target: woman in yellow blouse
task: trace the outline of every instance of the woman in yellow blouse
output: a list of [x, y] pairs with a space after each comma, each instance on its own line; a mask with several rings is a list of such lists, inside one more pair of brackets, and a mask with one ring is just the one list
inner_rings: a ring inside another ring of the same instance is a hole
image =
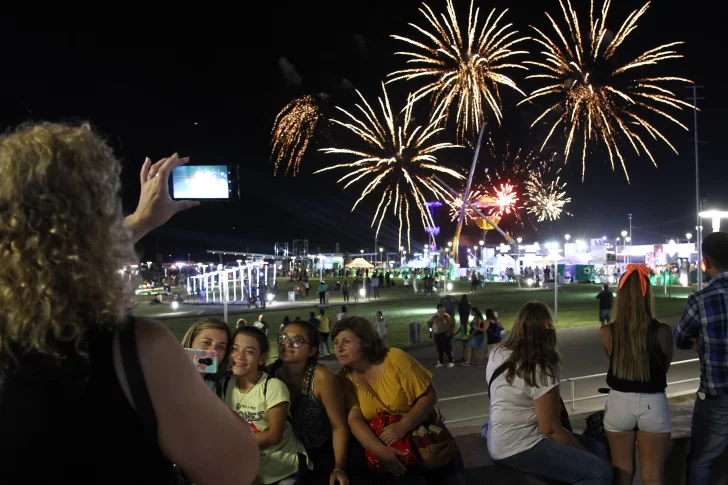
[[[388, 349], [371, 322], [361, 317], [348, 317], [336, 323], [331, 332], [337, 358], [343, 367], [339, 373], [344, 388], [350, 429], [358, 442], [377, 457], [384, 468], [390, 473], [391, 477], [378, 477], [377, 483], [386, 483], [390, 479], [399, 484], [398, 477], [405, 477], [408, 484], [418, 484], [457, 485], [464, 484], [462, 457], [458, 454], [449, 464], [437, 469], [425, 470], [419, 467], [406, 468], [398, 459], [402, 452], [390, 446], [411, 432], [427, 418], [436, 406], [438, 398], [432, 382], [432, 374], [405, 352], [396, 348]], [[386, 427], [378, 438], [368, 424], [376, 415], [383, 403], [390, 411], [404, 415], [400, 421]]]

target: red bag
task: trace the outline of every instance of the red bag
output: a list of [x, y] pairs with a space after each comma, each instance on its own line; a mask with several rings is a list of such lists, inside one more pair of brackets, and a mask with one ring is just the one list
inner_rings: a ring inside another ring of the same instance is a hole
[[[409, 434], [398, 441], [391, 447], [407, 453], [405, 456], [399, 456], [399, 460], [406, 466], [417, 465], [417, 458], [413, 450], [411, 438], [411, 434]], [[383, 410], [379, 410], [377, 416], [369, 422], [369, 425], [376, 435], [379, 436], [385, 427], [391, 424], [398, 422], [402, 416], [398, 414], [391, 414]], [[365, 450], [365, 456], [370, 470], [374, 471], [380, 474], [389, 473], [381, 464], [375, 455], [368, 450]]]

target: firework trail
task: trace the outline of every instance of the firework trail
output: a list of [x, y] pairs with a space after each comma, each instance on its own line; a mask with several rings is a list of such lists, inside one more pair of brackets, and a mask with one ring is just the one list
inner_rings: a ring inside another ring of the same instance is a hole
[[602, 144], [607, 150], [613, 171], [616, 156], [629, 182], [629, 176], [619, 142], [625, 138], [638, 155], [644, 153], [657, 165], [645, 142], [648, 137], [654, 140], [661, 140], [677, 153], [676, 149], [669, 141], [646, 117], [650, 114], [665, 118], [687, 130], [686, 126], [668, 113], [668, 109], [693, 108], [690, 104], [677, 98], [664, 84], [673, 81], [691, 83], [688, 79], [672, 76], [657, 77], [639, 74], [642, 68], [655, 66], [663, 61], [683, 57], [674, 49], [683, 42], [668, 43], [648, 50], [625, 64], [617, 64], [615, 53], [637, 27], [637, 22], [651, 5], [649, 1], [640, 9], [633, 11], [615, 34], [607, 29], [606, 22], [611, 1], [605, 0], [600, 13], [595, 19], [594, 0], [591, 0], [588, 31], [583, 37], [581, 23], [569, 0], [559, 0], [568, 30], [562, 30], [550, 14], [546, 13], [556, 35], [551, 37], [533, 26], [538, 35], [534, 40], [544, 48], [542, 61], [524, 61], [542, 71], [526, 78], [544, 80], [546, 85], [535, 90], [521, 104], [542, 97], [552, 97], [557, 99], [534, 121], [533, 126], [552, 115], [556, 117], [544, 142], [544, 147], [558, 127], [564, 131], [565, 139], [564, 155], [567, 162], [575, 141], [582, 142], [582, 181], [585, 175], [587, 150], [595, 144]]
[[[453, 197], [446, 202], [450, 208], [451, 221], [455, 221], [459, 219], [460, 212], [463, 204], [463, 197], [465, 190], [463, 187], [462, 194], [458, 197]], [[473, 204], [484, 196], [485, 192], [485, 189], [481, 187], [472, 187], [468, 196], [468, 203]], [[478, 216], [470, 207], [466, 205], [463, 224], [467, 225], [467, 222]]]
[[337, 106], [339, 111], [345, 115], [344, 121], [332, 119], [332, 123], [344, 127], [365, 141], [364, 148], [325, 148], [320, 150], [326, 153], [353, 156], [355, 161], [330, 166], [314, 173], [338, 169], [350, 169], [348, 173], [336, 182], [346, 182], [344, 189], [361, 180], [368, 181], [352, 210], [370, 194], [377, 193], [380, 200], [372, 222], [372, 227], [376, 224], [377, 235], [389, 208], [399, 220], [399, 245], [401, 245], [403, 227], [407, 225], [407, 239], [409, 248], [411, 225], [409, 217], [411, 204], [418, 210], [423, 229], [435, 225], [431, 215], [426, 206], [426, 194], [439, 200], [445, 200], [449, 197], [446, 189], [432, 177], [433, 173], [443, 173], [460, 180], [466, 178], [457, 171], [438, 165], [434, 153], [447, 148], [455, 148], [459, 146], [447, 142], [437, 143], [433, 141], [435, 135], [445, 128], [439, 127], [440, 118], [433, 115], [424, 126], [412, 126], [412, 107], [411, 96], [401, 116], [396, 116], [391, 108], [385, 84], [382, 84], [384, 97], [378, 99], [382, 115], [377, 114], [360, 92], [356, 91], [362, 103], [355, 105], [363, 117], [359, 117]]
[[313, 136], [321, 114], [319, 105], [313, 96], [307, 95], [290, 101], [276, 116], [272, 132], [272, 143], [270, 159], [274, 162], [274, 175], [277, 174], [281, 162], [286, 161], [286, 176], [290, 171], [295, 176], [299, 173], [301, 159], [310, 141]]
[[473, 0], [471, 0], [465, 37], [461, 32], [452, 0], [447, 0], [447, 15], [437, 16], [425, 2], [420, 11], [426, 18], [429, 30], [413, 24], [409, 24], [427, 39], [421, 42], [403, 36], [393, 35], [394, 39], [400, 40], [416, 48], [414, 52], [396, 52], [409, 58], [407, 63], [416, 66], [391, 73], [389, 82], [401, 80], [425, 79], [428, 83], [414, 93], [412, 103], [431, 94], [434, 98], [435, 113], [447, 117], [451, 109], [456, 111], [458, 140], [478, 132], [485, 119], [485, 110], [489, 108], [494, 114], [499, 123], [503, 117], [499, 89], [500, 85], [507, 86], [526, 96], [511, 78], [501, 72], [513, 68], [528, 69], [509, 58], [528, 52], [521, 50], [511, 50], [515, 45], [528, 39], [517, 37], [518, 32], [512, 28], [512, 24], [500, 24], [507, 10], [499, 14], [493, 9], [479, 29], [479, 8], [473, 9]]

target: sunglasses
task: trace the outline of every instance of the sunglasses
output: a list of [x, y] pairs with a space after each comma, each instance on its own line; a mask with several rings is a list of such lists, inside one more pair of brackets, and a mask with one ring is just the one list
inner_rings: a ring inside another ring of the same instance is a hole
[[301, 337], [289, 337], [285, 335], [278, 335], [277, 341], [279, 345], [284, 345], [290, 342], [290, 345], [294, 348], [300, 348], [304, 343], [311, 344]]

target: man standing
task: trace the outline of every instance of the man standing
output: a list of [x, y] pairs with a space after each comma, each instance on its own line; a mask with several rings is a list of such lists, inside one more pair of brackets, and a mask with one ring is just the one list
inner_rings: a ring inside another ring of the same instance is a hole
[[609, 289], [609, 285], [605, 283], [602, 290], [596, 297], [599, 301], [599, 320], [602, 325], [608, 324], [611, 319], [611, 312], [613, 304], [613, 294]]
[[380, 278], [378, 274], [376, 273], [375, 272], [372, 278], [372, 289], [374, 298], [377, 299], [379, 298], [379, 292]]
[[707, 485], [711, 483], [711, 466], [727, 447], [728, 443], [728, 233], [716, 232], [705, 237], [702, 244], [704, 269], [710, 280], [706, 288], [691, 295], [674, 331], [676, 348], [698, 350], [701, 370], [700, 384], [693, 411], [691, 431], [691, 448], [688, 457], [688, 483], [692, 485]]
[[324, 356], [323, 351], [325, 345], [328, 354], [331, 354], [328, 342], [330, 331], [330, 319], [325, 313], [323, 307], [320, 311], [320, 315], [318, 319], [320, 323], [319, 327], [320, 339], [319, 353]]
[[326, 292], [328, 291], [328, 287], [326, 283], [322, 280], [320, 283], [318, 290], [319, 297], [320, 301], [320, 305], [324, 305], [325, 304], [325, 300]]
[[455, 365], [452, 353], [451, 337], [454, 330], [454, 323], [452, 318], [446, 312], [444, 304], [440, 303], [437, 306], [437, 313], [429, 319], [428, 323], [432, 338], [433, 334], [439, 360], [435, 367], [439, 368], [443, 367], [443, 354], [446, 354], [449, 360], [447, 367], [452, 369]]

